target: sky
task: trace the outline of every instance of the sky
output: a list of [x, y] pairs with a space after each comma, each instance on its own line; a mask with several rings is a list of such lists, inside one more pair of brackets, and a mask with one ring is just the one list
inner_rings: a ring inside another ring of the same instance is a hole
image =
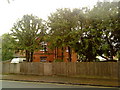
[[0, 0], [0, 36], [5, 33], [11, 32], [10, 31], [10, 30], [15, 22], [19, 19], [17, 18], [22, 18], [22, 16], [28, 14], [32, 14], [41, 18], [45, 20], [47, 20], [47, 16], [51, 15], [49, 14], [55, 12], [57, 8], [80, 8], [85, 6], [90, 7], [90, 8], [94, 6], [98, 0], [10, 0], [10, 4], [6, 1], [8, 0]]

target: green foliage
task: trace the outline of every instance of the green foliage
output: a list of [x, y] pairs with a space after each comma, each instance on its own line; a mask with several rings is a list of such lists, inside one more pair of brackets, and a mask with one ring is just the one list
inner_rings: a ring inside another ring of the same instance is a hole
[[61, 59], [55, 59], [54, 62], [63, 62], [63, 60]]
[[[69, 55], [69, 61], [71, 58], [71, 54], [72, 50], [76, 50], [75, 51], [81, 58], [82, 56], [83, 61], [98, 61], [95, 56], [101, 56], [108, 60], [110, 59], [113, 60], [113, 56], [117, 56], [119, 59], [120, 45], [120, 27], [119, 29], [120, 23], [120, 8], [117, 2], [98, 2], [94, 7], [94, 8], [90, 10], [89, 8], [85, 7], [81, 9], [76, 9], [78, 8], [72, 9], [66, 8], [62, 9], [58, 9], [48, 17], [47, 25], [43, 24], [43, 20], [38, 18], [38, 17], [31, 15], [24, 15], [22, 19], [20, 20], [15, 24], [14, 25], [12, 29], [12, 34], [17, 41], [16, 46], [16, 48], [30, 52], [34, 52], [36, 50], [41, 48], [40, 46], [40, 42], [44, 40], [51, 43], [50, 44], [50, 48], [53, 49], [57, 47], [59, 48], [68, 47]], [[46, 28], [49, 28], [48, 33], [46, 33]]]
[[19, 49], [22, 50], [26, 50], [26, 57], [28, 62], [30, 57], [31, 57], [31, 61], [30, 59], [31, 62], [33, 58], [32, 56], [33, 52], [37, 49], [38, 49], [42, 48], [40, 46], [40, 42], [44, 41], [43, 40], [43, 36], [44, 36], [46, 31], [45, 30], [45, 25], [43, 24], [43, 20], [37, 17], [38, 16], [28, 15], [24, 15], [22, 19], [16, 22], [11, 30], [12, 31], [12, 35], [15, 37], [18, 42], [17, 44]]
[[15, 24], [14, 25], [11, 31], [12, 31], [12, 35], [16, 37], [15, 38], [18, 40], [18, 44], [21, 46], [19, 47], [30, 51], [36, 49], [37, 47], [36, 48], [37, 43], [40, 43], [35, 40], [41, 36], [39, 35], [43, 33], [43, 28], [42, 19], [39, 19], [38, 17], [30, 15], [24, 15], [22, 19], [20, 20]]
[[117, 2], [98, 2], [93, 9], [89, 11], [84, 15], [85, 17], [82, 22], [84, 22], [82, 27], [82, 33], [79, 38], [79, 42], [75, 43], [74, 47], [76, 52], [82, 57], [85, 57], [83, 58], [85, 61], [89, 61], [96, 60], [95, 56], [96, 57], [98, 55], [103, 57], [103, 55], [107, 56], [105, 57], [104, 58], [108, 60], [109, 59], [113, 60], [113, 56], [116, 56], [120, 49], [120, 28], [119, 30], [118, 25], [120, 25], [118, 21], [119, 21], [118, 16], [118, 7]]
[[10, 34], [3, 34], [2, 37], [2, 61], [9, 60], [13, 58], [14, 52], [14, 47], [15, 49], [14, 45], [15, 47], [14, 42], [15, 42], [13, 38], [13, 37], [10, 36]]
[[79, 27], [78, 25], [80, 24], [79, 21], [80, 20], [79, 17], [80, 19], [79, 15], [80, 9], [75, 9], [71, 10], [67, 8], [63, 8], [65, 9], [57, 9], [57, 11], [55, 13], [51, 14], [52, 15], [48, 17], [48, 26], [50, 27], [49, 36], [49, 41], [50, 41], [52, 46], [50, 47], [52, 48], [57, 47], [61, 48], [62, 47], [69, 47], [69, 58], [71, 61], [70, 57], [71, 59], [71, 50], [70, 52], [71, 45], [75, 42], [72, 42], [76, 39], [74, 35], [74, 34]]
[[107, 60], [109, 59], [113, 60], [113, 56], [115, 56], [120, 49], [119, 50], [120, 46], [119, 44], [120, 42], [120, 29], [118, 28], [119, 22], [118, 16], [117, 3], [113, 2], [98, 2], [96, 6], [91, 10], [90, 10], [87, 8], [83, 8], [82, 10], [76, 9], [74, 10], [78, 12], [77, 13], [73, 13], [72, 10], [68, 9], [60, 9], [50, 17], [49, 18], [50, 21], [49, 25], [51, 29], [50, 32], [52, 37], [53, 43], [52, 45], [59, 46], [69, 46], [75, 50], [85, 61], [90, 61], [97, 60], [96, 57], [96, 56], [100, 56], [105, 55]]

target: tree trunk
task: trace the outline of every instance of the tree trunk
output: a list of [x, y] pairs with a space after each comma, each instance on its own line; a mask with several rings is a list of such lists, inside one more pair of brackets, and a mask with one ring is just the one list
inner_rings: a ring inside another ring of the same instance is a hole
[[62, 46], [62, 61], [64, 58], [64, 48]]
[[55, 47], [55, 51], [54, 56], [55, 54], [55, 59], [57, 59], [57, 47]]
[[30, 56], [30, 62], [34, 61], [33, 60], [33, 55], [34, 51], [31, 51]]
[[70, 47], [68, 45], [68, 52], [69, 62], [71, 62], [72, 61], [71, 54], [72, 51]]
[[114, 52], [114, 51], [113, 47], [107, 37], [107, 43], [108, 43], [110, 47], [110, 51], [109, 54], [110, 56], [109, 55], [110, 60], [113, 60]]
[[26, 51], [26, 61], [29, 62], [30, 57], [30, 53], [27, 49]]

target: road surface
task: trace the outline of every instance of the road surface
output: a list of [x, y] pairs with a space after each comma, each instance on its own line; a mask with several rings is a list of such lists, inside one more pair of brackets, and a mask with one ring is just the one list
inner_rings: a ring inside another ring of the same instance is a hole
[[108, 89], [112, 90], [115, 88], [105, 87], [91, 86], [77, 85], [73, 85], [63, 84], [49, 83], [34, 82], [28, 82], [18, 81], [14, 81], [2, 80], [2, 88], [108, 88], [106, 89], [110, 88]]

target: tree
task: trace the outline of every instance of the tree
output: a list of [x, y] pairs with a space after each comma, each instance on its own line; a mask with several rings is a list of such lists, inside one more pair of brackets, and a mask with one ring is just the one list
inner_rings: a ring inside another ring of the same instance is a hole
[[38, 16], [28, 15], [24, 15], [22, 19], [16, 22], [11, 30], [12, 31], [12, 35], [15, 37], [18, 42], [18, 48], [21, 50], [25, 50], [26, 52], [26, 59], [28, 62], [32, 62], [33, 60], [33, 54], [35, 50], [41, 48], [40, 46], [40, 42], [42, 42], [44, 34], [45, 34], [45, 27], [43, 23], [43, 20], [37, 17]]
[[[94, 8], [90, 10], [87, 8], [83, 8], [84, 16], [82, 20], [81, 29], [78, 30], [78, 33], [76, 33], [78, 37], [77, 38], [75, 43], [74, 41], [73, 47], [75, 50], [80, 56], [83, 60], [84, 61], [90, 61], [97, 60], [96, 57], [97, 55], [101, 56], [106, 59], [109, 60], [113, 60], [113, 56], [116, 56], [120, 49], [120, 30], [118, 26], [119, 26], [118, 9], [118, 3], [116, 2], [98, 2], [94, 7]], [[84, 12], [85, 11], [87, 12]], [[118, 55], [119, 57], [119, 54]]]
[[69, 8], [65, 8], [63, 9], [57, 9], [57, 11], [56, 12], [51, 14], [52, 15], [48, 17], [48, 26], [50, 29], [49, 33], [51, 42], [52, 44], [52, 46], [57, 47], [62, 47], [60, 48], [67, 47], [68, 47], [69, 59], [68, 61], [72, 61], [71, 57], [72, 51], [71, 47], [72, 41], [75, 39], [72, 37], [73, 35], [74, 34], [70, 33], [75, 31], [79, 28], [78, 25], [80, 24], [79, 21], [79, 15], [80, 9], [76, 9], [70, 10]]
[[72, 46], [76, 52], [77, 54], [78, 52], [79, 58], [80, 56], [82, 60], [85, 61], [91, 61], [95, 60], [96, 56], [97, 49], [100, 43], [99, 36], [100, 36], [100, 32], [96, 30], [98, 29], [93, 25], [91, 24], [93, 23], [90, 17], [89, 12], [90, 14], [90, 9], [86, 7], [84, 8], [82, 8], [82, 14], [79, 12], [80, 13], [79, 20], [80, 18], [79, 22], [80, 24], [76, 27], [79, 27], [76, 32], [73, 33], [75, 39], [74, 40]]
[[12, 43], [16, 42], [13, 40], [15, 39], [10, 36], [12, 35], [5, 33], [7, 34], [3, 34], [1, 40], [2, 38], [2, 43], [1, 41], [2, 45], [1, 48], [2, 46], [1, 50], [2, 48], [2, 61], [9, 60], [13, 58], [14, 52], [14, 44]]
[[120, 33], [120, 29], [118, 28], [119, 24], [118, 17], [118, 2], [98, 2], [96, 6], [96, 8], [95, 6], [91, 12], [91, 15], [94, 15], [92, 16], [94, 21], [99, 21], [96, 24], [97, 29], [102, 33], [101, 37], [102, 43], [101, 41], [101, 46], [100, 46], [98, 54], [102, 56], [103, 54], [108, 57], [103, 57], [106, 58], [108, 60], [113, 60], [113, 56], [116, 56], [116, 54], [119, 50], [120, 46], [119, 42], [120, 43], [119, 35]]

